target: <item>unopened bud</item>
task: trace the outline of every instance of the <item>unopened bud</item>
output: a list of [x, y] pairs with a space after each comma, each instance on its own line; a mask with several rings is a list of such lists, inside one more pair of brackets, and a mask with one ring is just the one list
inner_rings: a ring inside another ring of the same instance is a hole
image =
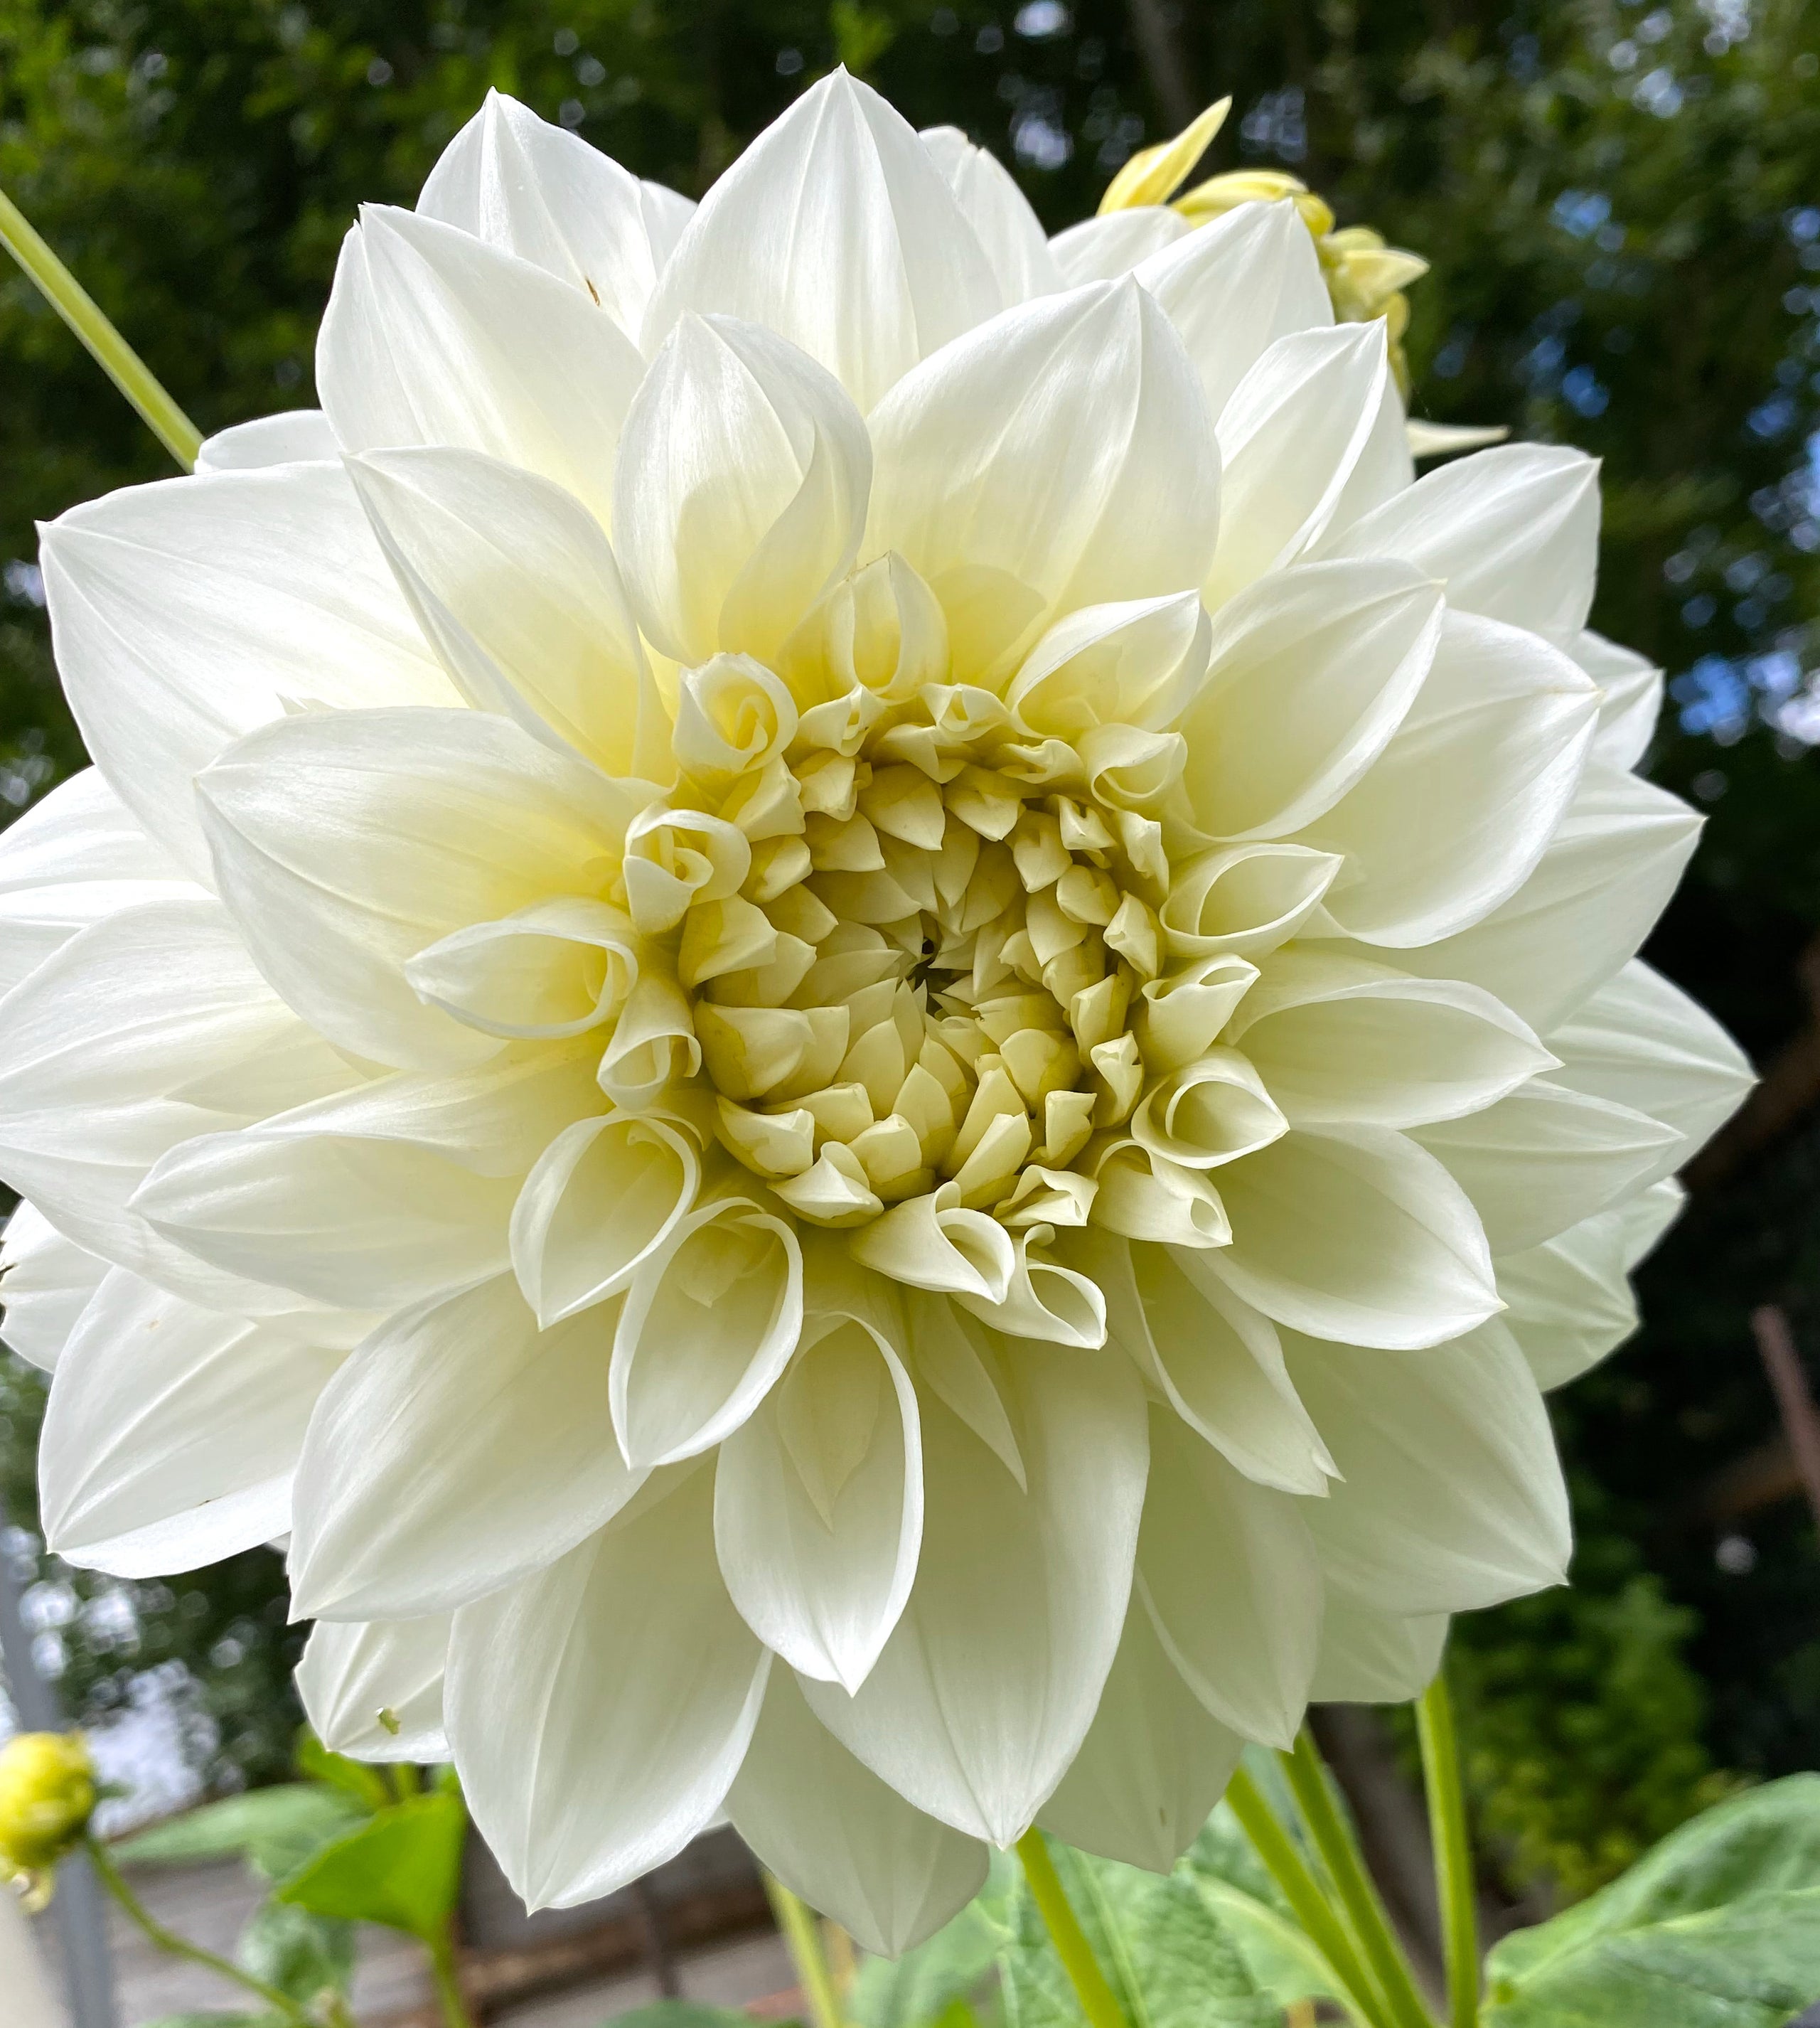
[[10, 1876], [35, 1906], [48, 1900], [54, 1866], [80, 1841], [97, 1800], [93, 1765], [80, 1734], [42, 1732], [17, 1734], [0, 1748], [0, 1876]]

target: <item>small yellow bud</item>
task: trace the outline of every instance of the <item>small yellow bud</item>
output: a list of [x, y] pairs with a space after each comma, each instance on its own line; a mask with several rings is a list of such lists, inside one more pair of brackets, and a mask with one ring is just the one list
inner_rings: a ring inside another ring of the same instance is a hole
[[27, 1889], [28, 1899], [38, 1906], [48, 1899], [51, 1875], [57, 1863], [81, 1839], [97, 1800], [92, 1762], [80, 1733], [17, 1734], [0, 1748], [0, 1877], [9, 1876]]

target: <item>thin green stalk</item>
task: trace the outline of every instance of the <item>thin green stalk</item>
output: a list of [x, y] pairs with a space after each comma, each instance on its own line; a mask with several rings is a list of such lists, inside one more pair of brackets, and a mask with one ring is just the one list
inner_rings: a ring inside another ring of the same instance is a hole
[[1036, 1906], [1091, 2028], [1126, 2028], [1124, 2015], [1071, 1907], [1040, 1831], [1033, 1828], [1018, 1841], [1015, 1849]]
[[1417, 1716], [1442, 1929], [1451, 2028], [1478, 2028], [1481, 1981], [1475, 1885], [1454, 1714], [1444, 1674], [1437, 1674], [1418, 1703]]
[[452, 1941], [446, 1930], [440, 1937], [428, 1945], [432, 1980], [446, 2028], [474, 2028], [461, 1987]]
[[815, 2028], [844, 2028], [840, 2005], [823, 1948], [816, 1916], [804, 1902], [768, 1871], [762, 1871], [763, 1881], [779, 1930], [786, 1943]]
[[0, 192], [0, 241], [180, 466], [187, 472], [193, 469], [202, 437], [192, 423], [47, 243], [4, 192]]
[[1351, 1833], [1334, 1804], [1322, 1762], [1311, 1734], [1304, 1726], [1292, 1752], [1278, 1754], [1289, 1784], [1354, 1933], [1388, 2003], [1389, 2019], [1396, 2028], [1433, 2028], [1432, 2019], [1415, 1985], [1405, 1956]]
[[147, 1910], [120, 1873], [101, 1841], [91, 1834], [83, 1841], [99, 1879], [124, 1912], [157, 1949], [206, 1967], [226, 1980], [256, 1995], [268, 2006], [300, 2028], [317, 2028], [314, 2019], [297, 2001], [231, 1963], [165, 1927]]
[[1225, 1797], [1256, 1852], [1290, 1904], [1291, 1910], [1348, 1990], [1344, 1998], [1374, 2028], [1391, 2028], [1386, 2003], [1370, 1977], [1351, 1937], [1296, 1845], [1243, 1766], [1234, 1771]]

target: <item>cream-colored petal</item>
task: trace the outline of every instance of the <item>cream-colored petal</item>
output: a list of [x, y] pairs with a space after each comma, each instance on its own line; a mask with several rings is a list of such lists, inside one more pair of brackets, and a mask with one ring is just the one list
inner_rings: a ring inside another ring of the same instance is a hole
[[29, 1201], [20, 1201], [9, 1216], [0, 1245], [0, 1302], [5, 1305], [0, 1333], [9, 1349], [42, 1371], [53, 1371], [72, 1331], [109, 1271], [108, 1263], [63, 1236]]
[[986, 150], [974, 145], [958, 127], [941, 126], [921, 130], [919, 136], [947, 183], [995, 273], [1006, 305], [1067, 287], [1034, 209], [1008, 171]]
[[442, 1687], [449, 1627], [448, 1615], [420, 1619], [335, 1624], [323, 1621], [313, 1630], [296, 1671], [297, 1686], [311, 1728], [330, 1751], [363, 1761], [431, 1763], [447, 1760], [449, 1750], [442, 1719]]
[[1374, 1611], [1337, 1588], [1330, 1586], [1311, 1697], [1314, 1701], [1402, 1704], [1419, 1697], [1439, 1671], [1450, 1622], [1447, 1614], [1407, 1616]]
[[1191, 229], [1186, 218], [1165, 205], [1151, 205], [1123, 209], [1084, 220], [1052, 238], [1049, 246], [1067, 286], [1077, 287], [1092, 282], [1115, 280], [1133, 271], [1149, 257], [1189, 235]]

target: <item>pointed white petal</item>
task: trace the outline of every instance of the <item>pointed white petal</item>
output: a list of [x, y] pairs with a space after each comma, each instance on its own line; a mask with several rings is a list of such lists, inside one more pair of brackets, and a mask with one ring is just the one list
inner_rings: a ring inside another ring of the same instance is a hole
[[923, 1941], [962, 1908], [984, 1883], [988, 1861], [985, 1846], [916, 1809], [845, 1749], [813, 1715], [789, 1671], [774, 1667], [752, 1745], [727, 1798], [727, 1815], [761, 1862], [812, 1907], [838, 1921], [867, 1952], [893, 1958]]
[[1297, 1131], [1222, 1170], [1219, 1186], [1233, 1225], [1233, 1244], [1205, 1256], [1210, 1271], [1277, 1323], [1327, 1338], [1382, 1346], [1426, 1347], [1457, 1336], [1495, 1312], [1498, 1305], [1485, 1235], [1470, 1201], [1437, 1160], [1401, 1134], [1376, 1128], [1331, 1127], [1319, 1132]]
[[292, 1476], [312, 1405], [344, 1355], [239, 1316], [198, 1308], [120, 1269], [113, 1270], [86, 1309], [59, 1362], [39, 1444], [40, 1497], [47, 1542], [57, 1554], [79, 1565], [131, 1578], [192, 1569], [269, 1540], [290, 1527]]
[[686, 312], [721, 312], [769, 328], [820, 361], [866, 411], [914, 365], [1001, 309], [1004, 298], [985, 254], [941, 173], [914, 131], [876, 93], [840, 70], [812, 87], [750, 146], [700, 205], [664, 270], [646, 319], [642, 342], [652, 352]]
[[1329, 554], [1400, 557], [1446, 581], [1449, 605], [1569, 642], [1584, 626], [1596, 573], [1599, 516], [1598, 462], [1567, 446], [1513, 443], [1486, 450], [1435, 469], [1336, 537]]
[[1078, 606], [1180, 591], [1200, 584], [1213, 546], [1218, 516], [1218, 453], [1204, 399], [1180, 340], [1154, 300], [1130, 283], [1097, 285], [1019, 306], [959, 340], [901, 380], [869, 419], [875, 456], [872, 506], [863, 553], [872, 558], [896, 550], [928, 581], [946, 612], [958, 675], [1007, 674], [1051, 620]]
[[1534, 871], [1510, 898], [1470, 928], [1439, 942], [1399, 950], [1399, 963], [1424, 975], [1466, 979], [1487, 988], [1544, 1036], [1618, 971], [1640, 946], [1665, 905], [1696, 844], [1703, 820], [1675, 796], [1637, 778], [1589, 765], [1573, 803]]
[[1347, 856], [1347, 871], [1327, 901], [1329, 916], [1348, 933], [1374, 943], [1404, 949], [1455, 934], [1506, 901], [1533, 872], [1574, 796], [1594, 731], [1597, 694], [1567, 659], [1533, 634], [1448, 609], [1427, 679], [1399, 728], [1355, 787], [1307, 828], [1306, 842]]
[[1151, 1412], [1151, 1467], [1137, 1563], [1136, 1593], [1171, 1660], [1208, 1712], [1233, 1730], [1267, 1745], [1288, 1748], [1300, 1724], [1316, 1656], [1323, 1598], [1320, 1571], [1305, 1516], [1322, 1505], [1256, 1484], [1237, 1471], [1170, 1410], [1157, 1408]]
[[872, 453], [862, 416], [837, 379], [807, 354], [762, 327], [727, 316], [686, 315], [671, 330], [630, 409], [614, 494], [616, 526], [628, 587], [646, 632], [661, 653], [690, 664], [726, 649], [771, 659], [805, 613], [852, 564], [865, 523]]
[[800, 1351], [784, 1379], [721, 1448], [716, 1475], [716, 1532], [719, 1563], [735, 1606], [768, 1647], [804, 1674], [856, 1691], [870, 1671], [910, 1596], [922, 1534], [923, 1492], [919, 1423], [913, 1388], [894, 1348], [858, 1319], [821, 1319], [832, 1326]]
[[640, 180], [577, 135], [546, 122], [510, 96], [490, 90], [481, 109], [451, 140], [424, 183], [416, 207], [418, 214], [453, 225], [564, 279], [607, 311], [628, 338], [635, 341], [660, 263], [646, 226]]
[[993, 269], [1007, 305], [1067, 287], [1034, 210], [1008, 170], [987, 150], [972, 144], [960, 128], [945, 126], [922, 130], [919, 136], [943, 176]]
[[742, 1197], [729, 1197], [702, 1206], [681, 1219], [638, 1269], [627, 1288], [612, 1345], [610, 1386], [613, 1424], [624, 1456], [639, 1468], [671, 1464], [711, 1449], [738, 1429], [781, 1376], [798, 1342], [803, 1314], [803, 1258], [792, 1226]]
[[307, 1719], [324, 1745], [335, 1752], [367, 1762], [401, 1761], [420, 1763], [446, 1760], [449, 1751], [442, 1719], [442, 1686], [449, 1630], [448, 1615], [412, 1619], [316, 1625], [307, 1641], [295, 1675]]
[[1470, 1610], [1562, 1582], [1571, 1543], [1566, 1491], [1541, 1396], [1507, 1328], [1496, 1319], [1448, 1345], [1414, 1353], [1381, 1352], [1293, 1338], [1286, 1347], [1291, 1374], [1330, 1444], [1342, 1475], [1326, 1500], [1305, 1510], [1324, 1567], [1334, 1581], [1360, 1603], [1392, 1614], [1416, 1615]]
[[1405, 1704], [1419, 1696], [1439, 1671], [1450, 1622], [1445, 1613], [1411, 1617], [1376, 1612], [1337, 1588], [1330, 1588], [1323, 1622], [1320, 1649], [1311, 1692], [1311, 1701]]
[[0, 1333], [8, 1347], [29, 1364], [46, 1372], [54, 1370], [80, 1317], [109, 1271], [107, 1263], [65, 1238], [29, 1201], [20, 1201], [9, 1217], [0, 1245], [0, 1303], [5, 1305]]
[[805, 1682], [811, 1708], [834, 1736], [913, 1804], [972, 1836], [1008, 1845], [1028, 1826], [1084, 1738], [1113, 1658], [1127, 1605], [1147, 1458], [1142, 1396], [1133, 1368], [1098, 1354], [999, 1342], [1017, 1405], [1029, 1491], [1023, 1492], [994, 1455], [938, 1401], [921, 1396], [926, 1493], [923, 1555], [909, 1606], [866, 1682], [852, 1698], [838, 1686]]
[[1090, 282], [1115, 279], [1132, 271], [1149, 257], [1189, 235], [1192, 229], [1186, 218], [1163, 205], [1127, 208], [1085, 220], [1051, 239], [1049, 246], [1067, 286], [1077, 287]]
[[549, 481], [474, 451], [437, 447], [372, 452], [349, 461], [349, 470], [401, 588], [457, 690], [477, 708], [509, 716], [542, 738], [559, 738], [611, 775], [631, 775], [665, 768], [668, 726], [613, 555], [598, 522], [576, 499]]
[[[1182, 335], [1201, 379], [1211, 413], [1219, 418], [1242, 379], [1274, 342], [1299, 331], [1331, 327], [1334, 312], [1311, 237], [1292, 202], [1246, 203], [1149, 254], [1137, 265], [1137, 279], [1159, 300]], [[1088, 223], [1101, 228], [1149, 216], [1141, 209], [1110, 214]]]
[[231, 471], [259, 469], [274, 465], [309, 461], [333, 461], [338, 459], [341, 449], [326, 416], [320, 409], [282, 412], [228, 427], [203, 440], [198, 451], [194, 469], [197, 476]]
[[1654, 735], [1663, 700], [1664, 673], [1642, 657], [1588, 629], [1566, 645], [1573, 659], [1599, 686], [1601, 695], [1593, 751], [1596, 757], [1608, 767], [1625, 771], [1639, 764]]
[[1453, 981], [1418, 979], [1356, 957], [1307, 944], [1272, 954], [1239, 1005], [1226, 1035], [1250, 1060], [1294, 1127], [1345, 1123], [1400, 1128], [1471, 1113], [1504, 1097], [1557, 1060], [1522, 1022], [1485, 990]]
[[330, 1039], [368, 1060], [422, 1068], [476, 1060], [500, 1045], [422, 1001], [405, 977], [405, 961], [449, 932], [585, 885], [593, 868], [616, 856], [635, 797], [505, 720], [482, 712], [403, 710], [338, 714], [286, 720], [250, 735], [207, 772], [198, 790], [221, 892], [265, 975], [294, 1007]]
[[1634, 1333], [1640, 1319], [1628, 1276], [1632, 1216], [1628, 1205], [1621, 1204], [1577, 1224], [1537, 1247], [1499, 1258], [1496, 1265], [1500, 1292], [1508, 1306], [1504, 1319], [1540, 1386], [1551, 1390], [1589, 1371]]
[[1149, 1612], [1136, 1603], [1128, 1613], [1120, 1644], [1091, 1727], [1067, 1772], [1038, 1815], [1041, 1827], [1081, 1850], [1166, 1874], [1197, 1835], [1226, 1786], [1243, 1749], [1243, 1739], [1210, 1715], [1189, 1688], [1161, 1645]]
[[460, 1605], [554, 1562], [620, 1510], [643, 1479], [626, 1468], [612, 1439], [605, 1383], [611, 1318], [594, 1312], [541, 1334], [509, 1275], [498, 1275], [456, 1296], [405, 1312], [368, 1338], [336, 1377], [313, 1416], [298, 1467], [290, 1559], [295, 1616], [412, 1618]]
[[555, 480], [605, 520], [620, 428], [644, 366], [637, 347], [609, 315], [568, 283], [446, 224], [390, 206], [368, 206], [345, 242], [317, 343], [316, 377], [325, 412], [347, 450], [437, 444], [483, 452]]
[[1215, 616], [1208, 672], [1180, 721], [1189, 748], [1184, 780], [1200, 826], [1208, 835], [1227, 838], [1277, 838], [1310, 825], [1358, 781], [1390, 739], [1426, 678], [1440, 638], [1443, 604], [1438, 588], [1417, 573], [1393, 564], [1316, 564], [1274, 573], [1232, 599]]
[[451, 1745], [475, 1822], [513, 1886], [531, 1907], [575, 1905], [603, 1896], [671, 1857], [716, 1818], [748, 1749], [764, 1697], [770, 1657], [733, 1611], [715, 1564], [711, 1532], [712, 1472], [698, 1468], [682, 1475], [668, 1495], [587, 1541], [537, 1576], [460, 1611], [453, 1630], [444, 1702]]
[[88, 749], [132, 814], [193, 878], [210, 877], [194, 809], [193, 779], [234, 739], [288, 709], [453, 701], [453, 694], [427, 649], [340, 468], [313, 464], [135, 487], [73, 509], [43, 532], [41, 553], [58, 668]]
[[1548, 1046], [1563, 1060], [1552, 1081], [1636, 1109], [1672, 1127], [1685, 1138], [1674, 1153], [1675, 1167], [1686, 1161], [1740, 1105], [1755, 1078], [1747, 1057], [1718, 1023], [1686, 994], [1640, 960], [1633, 960], [1549, 1034]]

